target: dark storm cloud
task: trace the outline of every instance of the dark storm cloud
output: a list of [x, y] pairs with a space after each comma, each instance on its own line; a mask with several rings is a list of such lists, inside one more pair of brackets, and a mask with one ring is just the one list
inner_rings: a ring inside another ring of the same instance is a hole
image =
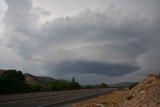
[[[32, 0], [6, 0], [8, 8], [3, 21], [6, 26], [3, 37], [3, 40], [5, 44], [4, 47], [0, 47], [1, 50], [6, 48], [10, 51], [6, 51], [7, 55], [2, 53], [3, 58], [7, 60], [9, 52], [17, 55], [19, 59], [23, 61], [25, 65], [31, 69], [36, 68], [41, 68], [45, 70], [54, 71], [52, 72], [44, 72], [47, 74], [51, 74], [57, 73], [61, 74], [66, 73], [73, 73], [96, 74], [114, 76], [122, 76], [126, 74], [130, 74], [136, 72], [143, 72], [143, 74], [148, 73], [153, 71], [158, 71], [160, 68], [158, 65], [160, 64], [159, 59], [158, 61], [160, 55], [159, 50], [160, 44], [159, 39], [160, 41], [160, 23], [159, 25], [160, 20], [159, 16], [147, 17], [137, 13], [132, 12], [128, 13], [122, 10], [117, 9], [112, 6], [105, 9], [101, 11], [95, 11], [87, 9], [74, 16], [62, 17], [43, 23], [40, 22], [40, 19], [44, 16], [49, 15], [49, 12], [45, 11], [45, 9], [37, 8], [33, 7]], [[16, 63], [14, 61], [9, 63]]]
[[75, 60], [73, 61], [65, 61], [55, 65], [55, 68], [54, 66], [53, 71], [57, 73], [57, 74], [61, 74], [65, 75], [63, 74], [74, 73], [95, 74], [105, 75], [112, 76], [121, 76], [126, 74], [131, 73], [141, 68], [137, 67], [139, 66], [135, 66], [124, 64], [112, 64], [100, 62], [83, 61], [81, 60]]

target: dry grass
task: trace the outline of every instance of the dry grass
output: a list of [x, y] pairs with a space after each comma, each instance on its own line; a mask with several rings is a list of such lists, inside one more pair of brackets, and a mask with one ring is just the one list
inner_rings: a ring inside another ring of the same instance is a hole
[[97, 104], [102, 104], [112, 106], [118, 102], [122, 100], [123, 100], [122, 96], [126, 96], [127, 94], [127, 90], [125, 89], [126, 90], [121, 90], [113, 92], [114, 93], [109, 94], [94, 98], [95, 99], [88, 100], [73, 104], [72, 106], [75, 107], [97, 107]]

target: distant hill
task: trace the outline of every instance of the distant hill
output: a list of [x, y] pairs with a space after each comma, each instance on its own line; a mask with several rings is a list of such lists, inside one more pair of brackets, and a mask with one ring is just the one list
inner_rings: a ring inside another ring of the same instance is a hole
[[27, 83], [31, 83], [29, 84], [33, 83], [37, 83], [44, 84], [49, 82], [50, 81], [56, 80], [50, 77], [47, 77], [35, 76], [28, 73], [25, 73], [23, 74], [26, 79]]
[[[28, 73], [23, 73], [24, 76], [26, 80], [26, 82], [30, 84], [35, 83], [44, 84], [49, 82], [50, 81], [56, 80], [54, 78], [48, 77], [35, 76]], [[0, 74], [6, 71], [8, 70], [4, 70], [0, 69]]]
[[125, 88], [129, 86], [134, 83], [136, 82], [123, 82], [121, 83], [109, 84], [109, 87], [116, 87], [121, 88]]

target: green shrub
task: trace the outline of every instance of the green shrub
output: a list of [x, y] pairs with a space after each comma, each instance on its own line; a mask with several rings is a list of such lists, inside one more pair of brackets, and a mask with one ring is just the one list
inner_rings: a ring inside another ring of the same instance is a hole
[[30, 84], [29, 87], [29, 92], [39, 92], [40, 91], [42, 87], [41, 84], [35, 83], [34, 84]]
[[139, 83], [137, 82], [134, 83], [130, 85], [129, 84], [129, 89], [131, 89], [137, 85]]
[[128, 100], [131, 100], [133, 97], [133, 95], [130, 95], [126, 96], [127, 101]]
[[52, 81], [47, 84], [47, 90], [51, 91], [60, 90], [68, 90], [79, 89], [80, 87], [79, 83], [77, 81], [76, 83], [74, 77], [70, 83], [70, 81], [56, 80]]

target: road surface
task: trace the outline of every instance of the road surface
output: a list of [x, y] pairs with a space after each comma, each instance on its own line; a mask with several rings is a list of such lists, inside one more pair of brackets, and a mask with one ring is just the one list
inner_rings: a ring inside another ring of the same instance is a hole
[[109, 93], [115, 90], [116, 89], [110, 88], [105, 88], [101, 89], [91, 89], [79, 90], [65, 91], [47, 92], [36, 93], [24, 94], [16, 95], [0, 96], [0, 107], [68, 107], [73, 103], [83, 100], [95, 97], [96, 96], [106, 93]]

